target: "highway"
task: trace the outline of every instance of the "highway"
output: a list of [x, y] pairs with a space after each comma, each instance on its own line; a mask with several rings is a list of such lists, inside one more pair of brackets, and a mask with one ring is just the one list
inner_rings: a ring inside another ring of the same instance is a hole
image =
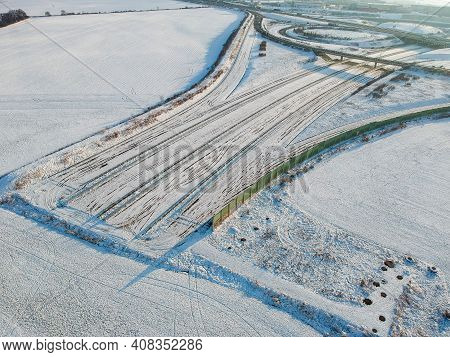
[[[376, 66], [380, 64], [403, 68], [408, 68], [413, 67], [419, 69], [448, 75], [450, 71], [444, 68], [434, 67], [417, 63], [411, 62], [404, 60], [418, 53], [428, 52], [430, 49], [427, 47], [423, 47], [423, 41], [418, 42], [422, 45], [414, 44], [409, 44], [399, 47], [395, 47], [391, 49], [374, 50], [369, 54], [352, 53], [348, 51], [336, 50], [321, 44], [317, 44], [296, 39], [289, 35], [288, 31], [296, 27], [295, 25], [287, 25], [278, 31], [272, 31], [263, 25], [264, 16], [257, 12], [253, 12], [255, 19], [255, 28], [265, 37], [273, 41], [289, 46], [311, 51], [318, 55], [329, 55], [338, 57], [342, 60], [347, 59], [351, 59], [368, 63], [372, 63]], [[391, 56], [388, 51], [399, 51], [400, 56]], [[314, 18], [307, 17], [309, 20]], [[409, 51], [415, 49], [418, 51]], [[350, 24], [344, 23], [348, 26]]]
[[407, 43], [412, 43], [434, 48], [448, 48], [450, 45], [450, 41], [445, 38], [433, 35], [425, 35], [388, 28], [380, 28], [376, 26], [362, 23], [357, 23], [340, 20], [324, 18], [320, 17], [314, 17], [305, 15], [301, 15], [302, 18], [304, 18], [316, 21], [325, 21], [329, 24], [340, 26], [350, 26], [354, 27], [356, 26], [363, 30], [376, 31], [391, 34]]
[[109, 145], [35, 183], [26, 190], [33, 204], [52, 212], [63, 219], [93, 230], [111, 234], [123, 241], [138, 242], [146, 251], [159, 257], [208, 220], [244, 187], [251, 185], [261, 174], [268, 171], [286, 152], [288, 146], [300, 131], [336, 104], [346, 99], [359, 89], [386, 74], [384, 68], [344, 61], [330, 65], [322, 61], [310, 63], [301, 70], [236, 96], [230, 97], [246, 72], [253, 43], [253, 15], [240, 29], [239, 48], [232, 64], [220, 81], [205, 94], [164, 119], [130, 135], [113, 140]]

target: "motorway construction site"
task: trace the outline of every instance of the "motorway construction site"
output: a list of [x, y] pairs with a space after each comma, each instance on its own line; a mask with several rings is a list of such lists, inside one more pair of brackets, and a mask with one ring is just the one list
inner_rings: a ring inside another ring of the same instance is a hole
[[[312, 16], [224, 3], [219, 11], [234, 15], [229, 36], [201, 79], [124, 120], [114, 120], [111, 124], [5, 173], [0, 178], [0, 214], [7, 223], [2, 229], [2, 251], [39, 258], [37, 270], [52, 264], [64, 275], [75, 273], [80, 284], [103, 284], [97, 299], [111, 294], [131, 317], [127, 303], [148, 298], [160, 302], [163, 295], [174, 295], [167, 312], [149, 331], [134, 327], [135, 334], [214, 335], [393, 336], [444, 336], [449, 334], [449, 306], [447, 285], [450, 275], [448, 255], [450, 182], [448, 169], [450, 93], [448, 54], [435, 63], [429, 58], [443, 47], [441, 38], [434, 34], [428, 46], [416, 37], [349, 20]], [[105, 331], [98, 325], [72, 327], [41, 323], [25, 323], [27, 313], [0, 299], [6, 315], [0, 318], [2, 335], [71, 334], [127, 335], [131, 331]], [[212, 310], [221, 311], [224, 324], [236, 324], [228, 329], [215, 326]], [[27, 227], [31, 238], [22, 242], [14, 227]], [[39, 285], [54, 290], [49, 277], [38, 277]], [[145, 284], [156, 284], [166, 292], [150, 293]], [[68, 306], [50, 308], [55, 317]], [[13, 280], [2, 272], [0, 282]], [[92, 269], [78, 271], [86, 262]], [[89, 316], [91, 307], [82, 306]], [[20, 286], [26, 296], [26, 283]]]

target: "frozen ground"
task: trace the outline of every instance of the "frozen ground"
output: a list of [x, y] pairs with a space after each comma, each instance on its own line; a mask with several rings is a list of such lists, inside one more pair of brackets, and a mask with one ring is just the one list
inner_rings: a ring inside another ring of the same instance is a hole
[[382, 28], [399, 30], [402, 31], [415, 33], [424, 35], [429, 34], [441, 34], [443, 30], [430, 26], [413, 23], [404, 23], [388, 22], [379, 24], [378, 27]]
[[180, 1], [168, 0], [104, 0], [100, 1], [90, 0], [2, 0], [0, 3], [0, 12], [10, 9], [22, 9], [30, 16], [43, 16], [47, 11], [54, 15], [59, 15], [62, 10], [75, 13], [84, 12], [106, 12], [115, 11], [140, 10], [173, 9], [187, 7], [193, 7], [197, 5]]
[[304, 193], [297, 184], [296, 194], [302, 209], [320, 220], [332, 223], [386, 247], [417, 256], [424, 260], [437, 265], [450, 279], [450, 262], [448, 258], [450, 230], [449, 220], [450, 212], [450, 170], [449, 172], [450, 129], [449, 120], [410, 127], [397, 134], [341, 154], [328, 162], [319, 164], [304, 176], [308, 190]]
[[124, 286], [149, 267], [145, 264], [112, 254], [91, 244], [58, 234], [12, 213], [0, 209], [0, 283], [2, 290], [0, 297], [0, 336], [68, 335], [87, 336], [156, 336], [160, 335], [187, 336], [197, 335], [208, 336], [317, 336], [316, 331], [289, 316], [239, 292], [196, 278], [195, 268], [188, 274], [156, 270], [130, 287]]
[[[407, 109], [450, 102], [450, 83], [446, 76], [432, 74], [420, 71], [408, 70], [404, 71], [397, 71], [376, 82], [353, 96], [342, 102], [327, 112], [315, 121], [299, 134], [296, 140], [299, 141], [339, 126], [369, 118], [378, 115], [393, 113]], [[408, 95], [404, 95], [407, 90]]]
[[[253, 43], [250, 61], [244, 76], [235, 91], [233, 92], [231, 97], [237, 97], [243, 93], [262, 85], [297, 72], [316, 59], [314, 53], [293, 49], [263, 38], [261, 34], [256, 32], [251, 35], [253, 39]], [[259, 46], [263, 40], [267, 42], [267, 50], [264, 57], [259, 56]]]
[[5, 28], [0, 30], [0, 71], [2, 80], [9, 85], [0, 87], [0, 123], [3, 139], [0, 143], [0, 175], [80, 139], [107, 126], [141, 112], [145, 108], [189, 87], [203, 77], [214, 62], [227, 38], [238, 25], [243, 15], [235, 12], [207, 8], [198, 9], [140, 13], [39, 18]]

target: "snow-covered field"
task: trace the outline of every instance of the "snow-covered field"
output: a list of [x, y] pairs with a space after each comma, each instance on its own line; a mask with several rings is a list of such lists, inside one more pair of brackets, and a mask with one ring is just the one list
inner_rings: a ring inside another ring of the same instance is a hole
[[304, 179], [308, 188], [307, 192], [303, 192], [299, 184], [295, 190], [302, 208], [318, 219], [329, 222], [356, 233], [370, 240], [404, 253], [411, 254], [438, 266], [447, 276], [447, 281], [450, 281], [450, 263], [448, 257], [450, 230], [449, 220], [450, 212], [450, 173], [448, 169], [450, 164], [450, 124], [448, 120], [409, 127], [396, 134], [344, 153], [327, 162], [316, 165], [315, 169], [305, 174]]
[[441, 34], [442, 30], [439, 29], [431, 26], [418, 24], [414, 23], [403, 23], [391, 22], [388, 22], [380, 24], [379, 23], [378, 27], [387, 29], [391, 29], [420, 34], [424, 35], [429, 34]]
[[99, 12], [138, 10], [174, 9], [199, 6], [194, 4], [180, 1], [170, 0], [104, 0], [100, 1], [90, 0], [4, 0], [0, 2], [0, 13], [9, 9], [22, 9], [30, 16], [43, 16], [48, 11], [52, 15], [59, 15], [63, 9], [66, 13]]
[[39, 18], [0, 29], [0, 71], [3, 82], [9, 85], [0, 87], [0, 125], [2, 129], [0, 175], [84, 137], [105, 127], [139, 113], [145, 108], [188, 88], [203, 77], [214, 62], [228, 37], [241, 21], [243, 13], [208, 8], [157, 12]]
[[0, 209], [0, 279], [2, 288], [0, 296], [0, 336], [74, 336], [164, 336], [317, 336], [316, 331], [285, 313], [275, 310], [253, 298], [246, 297], [243, 293], [197, 278], [196, 270], [192, 270], [190, 274], [156, 270], [148, 274], [130, 287], [125, 285], [150, 267], [146, 264], [113, 254], [85, 242], [59, 234], [7, 211]]

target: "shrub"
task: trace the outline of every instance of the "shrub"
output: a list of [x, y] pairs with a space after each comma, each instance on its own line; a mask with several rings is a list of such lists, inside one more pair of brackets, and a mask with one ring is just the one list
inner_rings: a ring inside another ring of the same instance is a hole
[[23, 10], [20, 9], [16, 10], [11, 10], [6, 13], [1, 13], [0, 16], [0, 27], [4, 27], [23, 20], [28, 18], [27, 14], [23, 11]]

